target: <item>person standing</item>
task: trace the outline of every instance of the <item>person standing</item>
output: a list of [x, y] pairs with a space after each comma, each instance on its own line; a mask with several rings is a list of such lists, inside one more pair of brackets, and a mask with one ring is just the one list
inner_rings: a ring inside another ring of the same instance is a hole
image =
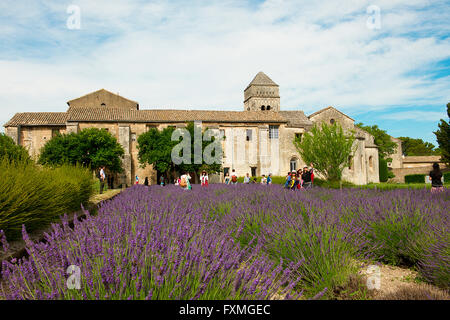
[[231, 180], [231, 184], [236, 184], [238, 183], [237, 176], [235, 172], [235, 169], [232, 169]]
[[165, 181], [164, 176], [161, 176], [160, 179], [160, 184], [161, 186], [165, 186]]
[[100, 195], [101, 193], [102, 195], [105, 184], [106, 176], [105, 171], [105, 167], [101, 165], [99, 173], [100, 187]]
[[263, 173], [262, 178], [260, 183], [265, 185], [266, 183], [267, 185], [267, 179]]
[[187, 190], [191, 190], [192, 189], [191, 182], [190, 184], [191, 177], [189, 173], [187, 173]]
[[272, 183], [272, 179], [271, 174], [270, 172], [267, 178], [267, 185], [271, 185]]
[[294, 170], [291, 175], [291, 179], [289, 184], [289, 188], [290, 190], [294, 190], [297, 189], [297, 184], [298, 186], [299, 181], [295, 172]]
[[180, 181], [180, 185], [183, 189], [187, 190], [191, 190], [191, 186], [190, 181], [189, 181], [191, 177], [190, 177], [189, 173], [186, 173], [182, 175]]
[[441, 171], [438, 163], [434, 163], [433, 165], [433, 169], [429, 174], [429, 179], [431, 180], [432, 184], [431, 192], [434, 193], [442, 192], [444, 189], [442, 178], [443, 175]]
[[245, 184], [249, 184], [250, 182], [250, 180], [249, 173], [246, 173], [246, 177], [245, 175], [243, 183]]
[[139, 184], [139, 178], [136, 174], [135, 179], [135, 184]]
[[203, 171], [201, 176], [200, 178], [201, 182], [201, 186], [204, 187], [204, 186], [208, 186], [208, 181], [209, 179], [207, 174], [206, 171]]
[[303, 181], [302, 186], [306, 189], [310, 188], [312, 183], [311, 182], [311, 177], [312, 169], [310, 170], [307, 169], [309, 168], [305, 166], [303, 169], [303, 174], [302, 172], [301, 178]]
[[291, 181], [291, 172], [288, 172], [287, 177], [286, 175], [286, 180], [284, 186], [285, 189], [288, 189]]
[[224, 182], [226, 185], [229, 185], [231, 180], [229, 176], [229, 175], [228, 171], [225, 175]]

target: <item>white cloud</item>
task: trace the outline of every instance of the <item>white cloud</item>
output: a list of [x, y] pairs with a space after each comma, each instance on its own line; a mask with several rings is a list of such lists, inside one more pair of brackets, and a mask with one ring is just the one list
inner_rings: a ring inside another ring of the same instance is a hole
[[448, 117], [445, 112], [423, 111], [407, 111], [403, 112], [397, 112], [386, 114], [381, 116], [381, 118], [391, 120], [409, 120], [431, 122], [435, 122], [441, 119], [447, 119]]
[[[82, 29], [78, 31], [65, 29], [66, 4], [57, 2], [51, 4], [38, 2], [26, 3], [12, 1], [0, 6], [0, 42], [9, 45], [0, 56], [0, 122], [4, 123], [16, 112], [39, 111], [66, 111], [66, 101], [103, 87], [139, 102], [142, 108], [185, 108], [242, 110], [243, 90], [257, 72], [263, 70], [280, 86], [282, 106], [304, 109], [308, 113], [331, 104], [352, 114], [395, 106], [446, 104], [450, 94], [450, 76], [434, 79], [428, 72], [439, 61], [450, 58], [450, 44], [439, 37], [448, 27], [443, 21], [449, 21], [450, 10], [442, 10], [446, 2], [415, 1], [376, 1], [381, 9], [382, 29], [370, 31], [366, 26], [368, 1], [296, 1], [268, 0], [258, 6], [235, 0], [202, 2], [168, 1], [135, 2], [123, 1], [95, 1], [82, 0], [73, 2], [81, 7]], [[427, 29], [427, 34], [410, 35]]]

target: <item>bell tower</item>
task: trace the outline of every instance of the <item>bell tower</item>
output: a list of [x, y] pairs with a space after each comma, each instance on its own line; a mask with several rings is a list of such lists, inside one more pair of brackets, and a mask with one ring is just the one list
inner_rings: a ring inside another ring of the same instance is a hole
[[273, 81], [263, 72], [259, 72], [252, 81], [247, 87], [244, 91], [244, 111], [260, 111], [262, 112], [267, 111], [280, 111], [280, 105], [279, 86]]

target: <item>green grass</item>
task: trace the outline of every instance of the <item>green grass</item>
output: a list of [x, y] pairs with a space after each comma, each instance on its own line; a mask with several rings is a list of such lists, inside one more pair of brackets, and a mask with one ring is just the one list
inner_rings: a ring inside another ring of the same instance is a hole
[[17, 239], [21, 235], [22, 225], [26, 227], [27, 231], [32, 231], [44, 227], [57, 220], [61, 215], [79, 210], [82, 204], [87, 204], [93, 192], [93, 184], [92, 173], [88, 170], [80, 167], [64, 166], [53, 168], [41, 167], [29, 162], [10, 163], [2, 159], [0, 163], [0, 230], [4, 231], [9, 240]]

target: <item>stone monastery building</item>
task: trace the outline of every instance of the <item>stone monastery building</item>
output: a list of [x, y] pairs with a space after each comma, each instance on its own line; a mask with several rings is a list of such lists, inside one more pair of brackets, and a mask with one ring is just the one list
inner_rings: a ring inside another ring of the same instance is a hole
[[[4, 125], [6, 134], [19, 144], [27, 148], [31, 156], [37, 156], [44, 144], [56, 134], [75, 132], [92, 127], [105, 129], [118, 139], [125, 151], [123, 159], [124, 173], [114, 179], [116, 185], [122, 183], [130, 185], [134, 182], [134, 178], [137, 174], [142, 182], [147, 176], [153, 185], [157, 180], [157, 173], [150, 165], [142, 169], [138, 161], [137, 137], [151, 128], [162, 129], [169, 126], [184, 127], [188, 121], [201, 121], [203, 127], [215, 130], [221, 130], [225, 137], [223, 144], [223, 165], [222, 179], [224, 173], [235, 169], [238, 176], [243, 176], [247, 173], [253, 176], [259, 176], [263, 174], [286, 175], [288, 171], [301, 169], [305, 164], [294, 147], [293, 140], [307, 131], [316, 123], [323, 122], [332, 123], [337, 122], [345, 128], [355, 130], [357, 148], [351, 160], [351, 165], [344, 170], [344, 179], [357, 184], [365, 184], [371, 182], [379, 182], [378, 163], [378, 150], [371, 135], [355, 126], [353, 119], [333, 107], [328, 107], [306, 116], [303, 111], [283, 111], [280, 105], [279, 86], [263, 72], [259, 72], [244, 91], [244, 111], [167, 110], [155, 109], [140, 110], [139, 103], [120, 96], [103, 89], [69, 101], [67, 112], [54, 112], [18, 113]], [[219, 182], [218, 176], [214, 179]]]

